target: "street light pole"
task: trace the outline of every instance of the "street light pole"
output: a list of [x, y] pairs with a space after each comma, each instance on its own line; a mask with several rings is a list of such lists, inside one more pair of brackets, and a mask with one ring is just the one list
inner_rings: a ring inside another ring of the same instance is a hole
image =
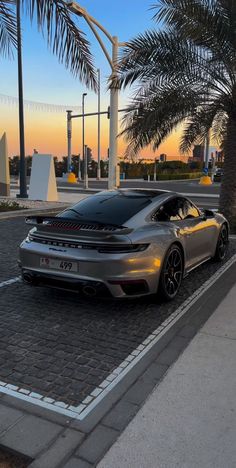
[[209, 154], [210, 138], [210, 131], [208, 131], [205, 142], [205, 168], [207, 171], [208, 174], [209, 162]]
[[101, 131], [101, 118], [100, 114], [101, 106], [101, 80], [100, 69], [97, 69], [98, 77], [98, 151], [97, 149], [98, 154], [98, 158], [97, 175], [97, 179], [100, 180], [101, 176], [101, 145], [100, 141]]
[[88, 148], [86, 144], [84, 148], [85, 149], [84, 154], [84, 188], [87, 189], [88, 189]]
[[67, 135], [68, 149], [67, 166], [67, 170], [68, 174], [71, 173], [71, 153], [72, 153], [71, 149], [72, 131], [72, 112], [73, 111], [69, 110], [67, 112]]
[[16, 4], [17, 24], [17, 46], [18, 68], [18, 86], [19, 108], [19, 128], [20, 150], [20, 193], [16, 196], [19, 198], [28, 198], [27, 192], [26, 175], [25, 150], [24, 127], [24, 115], [23, 92], [23, 83], [22, 60], [22, 51], [21, 28], [21, 9], [20, 11], [21, 4], [20, 0], [17, 0]]
[[112, 60], [113, 66], [112, 79], [110, 93], [110, 127], [109, 150], [109, 165], [108, 184], [108, 188], [112, 189], [117, 186], [117, 179], [116, 181], [117, 173], [117, 152], [118, 144], [117, 140], [118, 130], [118, 104], [119, 90], [117, 86], [117, 82], [116, 78], [118, 77], [117, 69], [118, 53], [118, 39], [115, 35], [113, 38], [112, 51]]
[[[104, 53], [111, 68], [110, 101], [110, 128], [109, 149], [110, 153], [109, 162], [109, 167], [108, 188], [111, 189], [116, 188], [117, 184], [116, 178], [117, 174], [117, 147], [118, 125], [118, 105], [119, 87], [116, 79], [118, 76], [117, 64], [118, 60], [118, 47], [124, 45], [124, 43], [119, 43], [117, 36], [111, 36], [109, 32], [94, 18], [83, 8], [76, 2], [68, 2], [68, 9], [79, 16], [84, 18], [94, 34]], [[103, 32], [112, 45], [112, 57], [108, 52], [96, 28]]]
[[78, 158], [78, 181], [82, 180], [81, 179], [81, 157], [79, 153]]
[[82, 146], [83, 164], [83, 177], [85, 174], [85, 116], [84, 118], [85, 110], [85, 98], [87, 95], [87, 93], [83, 93], [82, 98]]

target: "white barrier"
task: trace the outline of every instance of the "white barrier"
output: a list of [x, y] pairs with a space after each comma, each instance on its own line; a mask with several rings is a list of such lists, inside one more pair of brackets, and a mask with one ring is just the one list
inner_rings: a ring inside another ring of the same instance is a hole
[[33, 200], [54, 201], [58, 201], [57, 185], [56, 184], [55, 170], [53, 156], [46, 154], [33, 154], [30, 182], [29, 191], [29, 199]]

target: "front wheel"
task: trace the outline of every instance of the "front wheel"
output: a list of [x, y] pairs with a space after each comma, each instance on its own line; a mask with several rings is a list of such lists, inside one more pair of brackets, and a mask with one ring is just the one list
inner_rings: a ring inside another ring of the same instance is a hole
[[169, 301], [173, 299], [177, 294], [181, 285], [183, 276], [183, 268], [184, 270], [183, 262], [183, 258], [182, 253], [178, 245], [173, 244], [168, 251], [165, 257], [161, 273], [159, 285], [159, 293], [165, 301]]
[[219, 262], [223, 261], [226, 255], [228, 246], [228, 230], [225, 224], [221, 227], [221, 228], [217, 244], [215, 253], [214, 260]]

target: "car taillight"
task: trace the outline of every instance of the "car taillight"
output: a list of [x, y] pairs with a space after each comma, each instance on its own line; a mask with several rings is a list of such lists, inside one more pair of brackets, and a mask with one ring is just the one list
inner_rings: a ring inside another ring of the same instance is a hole
[[147, 249], [149, 245], [150, 244], [129, 244], [125, 245], [104, 245], [100, 247], [99, 245], [98, 250], [101, 253], [106, 253], [113, 254], [117, 253], [118, 254], [122, 253], [141, 252]]

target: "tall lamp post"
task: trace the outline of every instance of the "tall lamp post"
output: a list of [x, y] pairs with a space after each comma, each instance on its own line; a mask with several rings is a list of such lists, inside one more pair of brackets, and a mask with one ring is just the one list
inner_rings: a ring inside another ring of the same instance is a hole
[[71, 110], [67, 110], [67, 134], [68, 150], [67, 169], [67, 173], [70, 174], [71, 172], [71, 165], [72, 153], [71, 145], [72, 135], [72, 122], [71, 118], [72, 112]]
[[98, 79], [98, 150], [97, 148], [98, 156], [97, 177], [98, 180], [100, 180], [101, 176], [101, 142], [100, 138], [101, 134], [101, 118], [100, 114], [101, 108], [101, 78], [100, 69], [97, 69]]
[[87, 93], [83, 93], [82, 98], [82, 145], [83, 169], [83, 177], [85, 177], [85, 116], [84, 118], [85, 110], [85, 98], [87, 95]]
[[24, 125], [24, 115], [23, 92], [23, 84], [22, 61], [22, 51], [21, 28], [21, 9], [20, 11], [21, 4], [20, 0], [17, 0], [16, 4], [17, 26], [17, 46], [18, 68], [18, 87], [19, 109], [19, 128], [20, 150], [20, 193], [16, 196], [19, 198], [27, 198], [26, 170], [25, 155]]
[[205, 141], [205, 159], [204, 157], [205, 162], [204, 167], [206, 171], [206, 172], [208, 176], [209, 162], [209, 154], [210, 138], [210, 130], [207, 134]]
[[[117, 68], [118, 58], [118, 47], [124, 45], [123, 43], [119, 43], [117, 36], [111, 36], [109, 32], [94, 18], [83, 8], [77, 2], [68, 2], [68, 7], [70, 11], [84, 18], [94, 34], [104, 53], [111, 68], [110, 101], [110, 126], [109, 149], [109, 167], [108, 188], [112, 189], [116, 187], [117, 161], [117, 146], [118, 124], [118, 105], [119, 87], [117, 84], [118, 72]], [[102, 31], [108, 39], [112, 45], [112, 55], [109, 54], [100, 36], [96, 27]]]

